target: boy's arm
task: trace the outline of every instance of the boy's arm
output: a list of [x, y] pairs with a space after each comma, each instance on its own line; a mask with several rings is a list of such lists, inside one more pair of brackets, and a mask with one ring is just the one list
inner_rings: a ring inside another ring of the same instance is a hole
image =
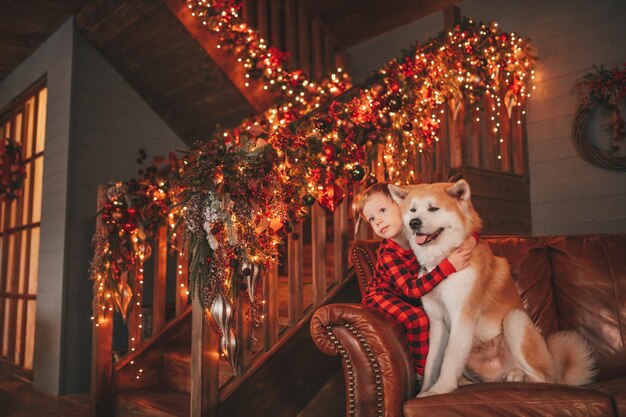
[[405, 296], [412, 298], [420, 298], [429, 292], [439, 283], [449, 275], [457, 271], [453, 265], [445, 258], [435, 269], [419, 277], [414, 277], [400, 258], [393, 256], [389, 253], [381, 253], [378, 261], [388, 275], [391, 280], [395, 283]]
[[402, 279], [403, 282], [401, 288], [404, 294], [412, 298], [420, 298], [428, 293], [438, 285], [443, 280], [456, 271], [454, 267], [447, 258], [446, 258], [432, 270], [416, 278], [406, 275]]

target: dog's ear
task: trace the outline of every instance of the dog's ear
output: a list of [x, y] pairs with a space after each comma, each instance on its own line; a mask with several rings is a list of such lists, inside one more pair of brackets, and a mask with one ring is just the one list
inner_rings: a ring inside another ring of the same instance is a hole
[[470, 187], [466, 180], [462, 179], [455, 183], [450, 187], [445, 190], [451, 196], [461, 201], [469, 201], [471, 194]]
[[391, 184], [390, 185], [389, 183], [388, 188], [393, 200], [398, 204], [399, 204], [403, 201], [407, 194], [408, 194], [409, 190], [405, 188]]

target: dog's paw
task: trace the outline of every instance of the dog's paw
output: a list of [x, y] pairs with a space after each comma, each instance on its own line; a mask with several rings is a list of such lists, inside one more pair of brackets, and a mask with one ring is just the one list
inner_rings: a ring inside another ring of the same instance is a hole
[[507, 373], [502, 376], [502, 380], [510, 382], [518, 382], [525, 381], [526, 377], [525, 373], [520, 369], [516, 368]]
[[419, 393], [418, 392], [417, 398], [421, 398], [429, 396], [435, 395], [437, 394], [429, 390], [427, 391], [423, 391]]
[[430, 389], [425, 391], [423, 389], [417, 396], [418, 398], [449, 393], [453, 391], [459, 387], [453, 386], [455, 387], [440, 387], [434, 386]]

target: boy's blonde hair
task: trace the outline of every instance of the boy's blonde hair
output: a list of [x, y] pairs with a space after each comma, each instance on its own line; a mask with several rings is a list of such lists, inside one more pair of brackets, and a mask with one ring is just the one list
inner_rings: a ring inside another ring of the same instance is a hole
[[382, 194], [389, 198], [393, 200], [391, 194], [389, 190], [389, 182], [380, 182], [370, 186], [355, 197], [352, 204], [352, 210], [354, 215], [355, 221], [355, 228], [354, 232], [356, 236], [358, 230], [362, 219], [367, 222], [368, 220], [364, 218], [363, 211], [364, 205], [368, 202], [371, 197], [376, 194]]

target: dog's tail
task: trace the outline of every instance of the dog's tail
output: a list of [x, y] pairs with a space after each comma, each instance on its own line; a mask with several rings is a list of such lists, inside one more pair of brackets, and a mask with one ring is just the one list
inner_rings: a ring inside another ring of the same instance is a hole
[[596, 372], [595, 367], [595, 362], [592, 350], [587, 341], [577, 333], [572, 331], [560, 331], [548, 337], [547, 346], [554, 361], [556, 382], [574, 386], [578, 386], [587, 384], [591, 382]]

